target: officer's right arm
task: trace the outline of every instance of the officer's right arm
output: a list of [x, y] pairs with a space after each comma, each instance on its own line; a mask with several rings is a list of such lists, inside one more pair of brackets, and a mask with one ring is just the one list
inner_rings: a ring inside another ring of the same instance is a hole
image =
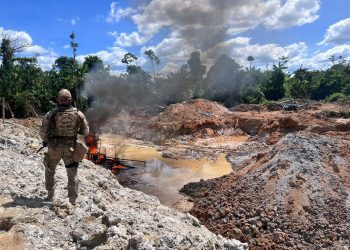
[[42, 140], [46, 142], [48, 141], [49, 132], [49, 128], [51, 112], [48, 112], [44, 117], [42, 121], [42, 127], [41, 125], [39, 133]]

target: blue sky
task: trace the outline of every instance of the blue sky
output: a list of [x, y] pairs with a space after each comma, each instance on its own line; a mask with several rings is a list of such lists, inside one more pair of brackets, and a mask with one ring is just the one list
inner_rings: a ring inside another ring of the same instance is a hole
[[56, 57], [63, 55], [71, 55], [71, 50], [68, 45], [70, 32], [74, 30], [78, 44], [79, 61], [89, 54], [97, 55], [110, 65], [115, 73], [122, 72], [124, 68], [120, 61], [125, 53], [132, 52], [139, 57], [138, 64], [147, 69], [151, 67], [142, 53], [147, 49], [153, 49], [163, 62], [157, 68], [157, 72], [168, 72], [176, 69], [187, 61], [191, 52], [200, 50], [203, 62], [210, 66], [220, 54], [228, 54], [243, 65], [247, 64], [246, 57], [252, 55], [255, 59], [254, 63], [258, 68], [272, 63], [284, 54], [290, 58], [289, 66], [292, 71], [302, 65], [311, 69], [330, 67], [329, 56], [334, 55], [350, 59], [350, 13], [346, 10], [350, 9], [350, 1], [346, 0], [190, 0], [149, 0], [119, 1], [97, 0], [93, 1], [79, 0], [44, 1], [40, 0], [0, 0], [0, 33], [25, 40], [31, 45], [22, 54], [37, 55], [39, 64], [43, 69], [50, 69]]

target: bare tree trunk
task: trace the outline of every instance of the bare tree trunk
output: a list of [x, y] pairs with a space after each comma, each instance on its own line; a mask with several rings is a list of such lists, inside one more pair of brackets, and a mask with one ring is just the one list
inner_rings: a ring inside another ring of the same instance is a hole
[[36, 117], [37, 119], [39, 117], [34, 108], [31, 104], [27, 103], [27, 104], [31, 109], [33, 113]]
[[15, 119], [14, 114], [12, 110], [10, 105], [8, 104], [10, 103], [6, 103], [6, 105], [11, 114], [11, 116], [14, 120]]
[[5, 97], [3, 97], [2, 100], [2, 124], [1, 129], [2, 131], [5, 123]]
[[155, 82], [155, 73], [153, 60], [151, 60], [153, 72], [154, 80]]

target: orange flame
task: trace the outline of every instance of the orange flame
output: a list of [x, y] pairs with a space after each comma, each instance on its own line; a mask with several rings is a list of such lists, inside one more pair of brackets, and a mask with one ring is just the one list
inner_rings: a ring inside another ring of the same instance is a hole
[[98, 152], [97, 144], [97, 140], [95, 135], [91, 134], [87, 135], [85, 139], [86, 145], [90, 146], [89, 147], [89, 154], [96, 155], [100, 152]]
[[122, 165], [114, 165], [112, 168], [112, 172], [115, 172], [119, 170], [126, 169], [126, 167]]
[[104, 153], [99, 151], [98, 146], [98, 138], [95, 134], [90, 134], [85, 137], [85, 142], [86, 144], [89, 148], [87, 156], [87, 159], [91, 161], [96, 164], [101, 164], [105, 166], [106, 164], [111, 167], [112, 172], [117, 172], [117, 171], [122, 169], [126, 169], [127, 167], [120, 164], [118, 158], [113, 158], [107, 157], [106, 147]]

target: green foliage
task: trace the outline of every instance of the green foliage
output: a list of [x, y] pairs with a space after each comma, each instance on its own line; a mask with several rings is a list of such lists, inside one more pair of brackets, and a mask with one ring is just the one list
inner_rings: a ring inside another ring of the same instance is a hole
[[132, 64], [136, 62], [138, 58], [133, 54], [131, 53], [127, 53], [127, 55], [126, 53], [121, 61], [123, 63], [128, 65]]
[[245, 76], [245, 72], [242, 70], [240, 65], [234, 60], [225, 55], [220, 55], [222, 56], [218, 57], [214, 64], [209, 70], [207, 74], [207, 78], [205, 80], [206, 91], [205, 92], [205, 97], [218, 101], [229, 107], [234, 105], [239, 102], [239, 96], [241, 88], [245, 83], [246, 79]]
[[99, 57], [90, 55], [90, 56], [85, 57], [85, 62], [84, 60], [83, 66], [86, 67], [87, 71], [90, 72], [93, 70], [97, 71], [104, 70], [105, 68], [103, 62]]
[[75, 42], [75, 35], [73, 31], [72, 32], [70, 35], [70, 39], [71, 39], [70, 45], [72, 49], [73, 53], [73, 57], [74, 59], [76, 58], [76, 54], [78, 45], [79, 44]]
[[2, 38], [0, 49], [0, 55], [2, 58], [2, 65], [5, 70], [8, 70], [12, 68], [14, 63], [14, 58], [15, 50], [11, 44], [11, 40], [8, 38]]
[[329, 102], [337, 102], [341, 103], [342, 102], [346, 102], [350, 101], [350, 97], [342, 93], [334, 93], [332, 94], [326, 98], [326, 101]]
[[147, 50], [143, 53], [153, 62], [151, 63], [155, 62], [158, 66], [160, 64], [160, 60], [159, 57], [157, 57], [154, 51], [150, 49], [151, 50]]
[[242, 90], [240, 94], [240, 99], [242, 103], [254, 104], [258, 104], [263, 102], [265, 99], [265, 97], [261, 90], [257, 86], [253, 87], [249, 87]]
[[284, 72], [285, 69], [287, 69], [286, 64], [288, 62], [288, 58], [286, 57], [280, 57], [278, 64], [274, 64], [273, 67], [270, 78], [266, 81], [261, 84], [261, 89], [265, 96], [267, 100], [278, 100], [284, 97], [284, 87], [286, 78], [286, 74]]

